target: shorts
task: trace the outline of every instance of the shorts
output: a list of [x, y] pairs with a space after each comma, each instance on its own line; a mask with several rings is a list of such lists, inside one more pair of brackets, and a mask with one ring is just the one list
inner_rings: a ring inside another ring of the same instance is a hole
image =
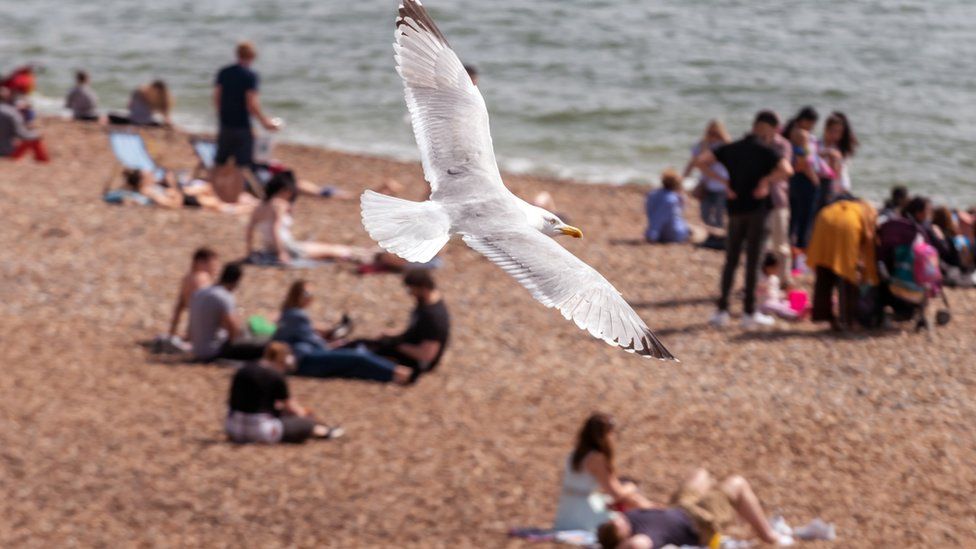
[[707, 546], [715, 535], [720, 533], [733, 523], [737, 515], [727, 495], [716, 486], [704, 493], [685, 487], [678, 490], [671, 498], [671, 503], [686, 512], [693, 522], [696, 531], [699, 535], [701, 544]]
[[234, 158], [237, 167], [252, 167], [254, 163], [253, 159], [254, 137], [251, 128], [227, 128], [221, 127], [217, 139], [217, 151], [215, 157], [215, 164], [219, 166], [226, 164], [230, 158]]

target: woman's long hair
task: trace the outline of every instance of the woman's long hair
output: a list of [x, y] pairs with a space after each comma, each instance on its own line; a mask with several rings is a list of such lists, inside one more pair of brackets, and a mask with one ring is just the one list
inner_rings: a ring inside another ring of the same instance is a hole
[[791, 139], [791, 135], [797, 123], [802, 120], [809, 120], [815, 123], [819, 119], [819, 115], [815, 109], [811, 106], [805, 106], [792, 118], [787, 122], [782, 131], [782, 136], [787, 139]]
[[139, 91], [148, 104], [155, 110], [168, 115], [173, 105], [173, 100], [166, 83], [161, 80], [156, 80], [148, 85], [141, 87]]
[[579, 432], [576, 445], [571, 458], [572, 470], [580, 471], [584, 457], [591, 452], [599, 452], [605, 456], [611, 472], [614, 472], [614, 448], [609, 436], [615, 427], [614, 419], [608, 414], [598, 412], [592, 414], [583, 425]]
[[859, 145], [859, 141], [852, 129], [848, 119], [844, 113], [839, 111], [834, 111], [827, 119], [825, 123], [825, 129], [836, 124], [840, 124], [843, 128], [841, 136], [837, 144], [837, 147], [845, 158], [849, 157], [854, 155]]
[[265, 192], [264, 201], [268, 202], [278, 194], [285, 191], [291, 191], [292, 195], [290, 201], [293, 202], [297, 199], [297, 183], [294, 173], [290, 170], [286, 170], [281, 172], [274, 174], [265, 186], [264, 191]]
[[709, 121], [702, 138], [702, 143], [707, 142], [710, 134], [713, 134], [720, 139], [722, 143], [727, 144], [731, 142], [731, 137], [724, 123], [719, 119], [713, 119]]
[[947, 239], [955, 238], [960, 232], [950, 209], [945, 206], [940, 206], [933, 209], [932, 224], [940, 228]]
[[282, 303], [281, 308], [282, 313], [289, 309], [302, 307], [302, 302], [306, 295], [307, 291], [307, 282], [304, 280], [297, 280], [291, 284]]

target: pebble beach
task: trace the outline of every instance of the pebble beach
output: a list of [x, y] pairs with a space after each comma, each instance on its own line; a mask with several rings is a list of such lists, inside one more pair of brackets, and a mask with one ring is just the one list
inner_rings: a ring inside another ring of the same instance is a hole
[[[46, 119], [39, 123], [52, 156], [51, 164], [0, 162], [0, 346], [4, 373], [0, 377], [0, 547], [178, 547], [532, 547], [505, 534], [513, 526], [550, 526], [556, 508], [562, 464], [580, 422], [595, 409], [615, 414], [619, 425], [618, 469], [662, 501], [695, 466], [749, 478], [767, 509], [798, 525], [818, 516], [837, 525], [837, 542], [803, 543], [800, 547], [976, 547], [976, 371], [973, 367], [976, 292], [948, 289], [954, 321], [925, 334], [906, 326], [879, 332], [834, 335], [823, 325], [781, 322], [767, 331], [713, 330], [707, 324], [718, 290], [722, 253], [687, 245], [653, 246], [642, 243], [644, 187], [588, 184], [520, 176], [505, 177], [510, 189], [526, 198], [546, 189], [585, 238], [559, 242], [606, 275], [681, 362], [647, 361], [596, 341], [532, 299], [516, 282], [457, 240], [447, 246], [437, 278], [454, 319], [451, 344], [437, 371], [406, 388], [357, 381], [292, 379], [292, 392], [324, 418], [347, 428], [344, 439], [293, 446], [237, 446], [225, 442], [222, 426], [231, 369], [182, 363], [148, 354], [141, 343], [166, 330], [178, 283], [194, 248], [209, 244], [226, 260], [243, 257], [245, 218], [203, 211], [111, 206], [100, 199], [107, 180], [119, 173], [103, 127]], [[246, 312], [274, 319], [288, 283], [300, 277], [310, 281], [318, 298], [311, 311], [315, 319], [331, 323], [348, 311], [356, 321], [356, 337], [402, 328], [412, 303], [395, 275], [358, 276], [347, 266], [333, 264], [307, 270], [247, 267], [237, 299]], [[419, 164], [281, 143], [274, 154], [304, 178], [358, 192], [394, 177], [405, 185], [404, 198], [423, 199], [428, 190]], [[295, 207], [296, 237], [365, 246], [373, 245], [360, 222], [358, 202], [302, 198]], [[196, 164], [186, 134], [175, 131], [143, 131], [153, 157], [166, 168], [190, 169]]]

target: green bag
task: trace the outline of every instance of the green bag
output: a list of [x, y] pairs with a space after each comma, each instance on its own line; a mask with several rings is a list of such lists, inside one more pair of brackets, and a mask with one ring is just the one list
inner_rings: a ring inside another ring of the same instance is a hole
[[261, 315], [251, 315], [247, 320], [248, 328], [252, 335], [260, 337], [269, 337], [273, 335], [276, 330], [276, 324]]

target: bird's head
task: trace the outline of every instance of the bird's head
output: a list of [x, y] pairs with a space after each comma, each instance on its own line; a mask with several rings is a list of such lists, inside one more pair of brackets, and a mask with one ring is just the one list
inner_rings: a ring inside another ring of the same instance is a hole
[[556, 215], [542, 208], [527, 203], [527, 213], [531, 225], [544, 234], [553, 237], [564, 235], [571, 236], [575, 238], [582, 238], [583, 234], [580, 229], [565, 223]]

